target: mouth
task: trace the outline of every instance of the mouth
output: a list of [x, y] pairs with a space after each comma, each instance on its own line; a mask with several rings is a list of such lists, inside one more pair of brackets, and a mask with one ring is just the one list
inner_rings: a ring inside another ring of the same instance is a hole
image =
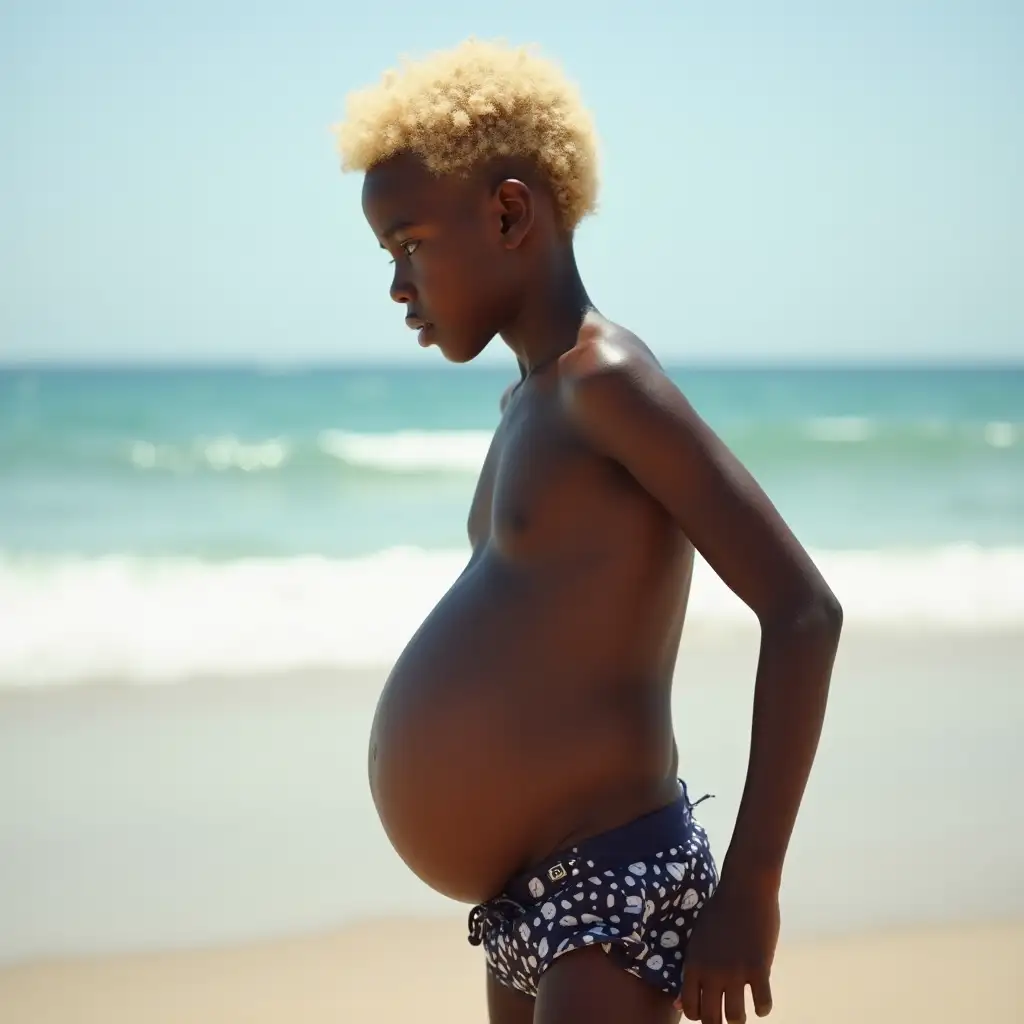
[[434, 325], [427, 321], [415, 316], [410, 315], [405, 318], [406, 326], [410, 329], [418, 332], [418, 342], [420, 346], [427, 347], [430, 343], [429, 338], [429, 334], [432, 330]]

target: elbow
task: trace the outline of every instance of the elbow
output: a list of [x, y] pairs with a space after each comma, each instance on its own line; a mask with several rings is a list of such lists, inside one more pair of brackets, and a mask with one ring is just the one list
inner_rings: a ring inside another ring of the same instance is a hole
[[808, 604], [807, 615], [823, 629], [838, 636], [843, 632], [843, 605], [839, 603], [839, 598], [828, 588], [827, 584], [823, 583], [816, 590]]
[[763, 630], [809, 635], [832, 645], [837, 645], [842, 630], [844, 613], [840, 602], [828, 587], [823, 584], [814, 593], [783, 609], [776, 609], [774, 614], [761, 622]]
[[842, 630], [844, 615], [843, 609], [838, 599], [828, 587], [824, 587], [822, 593], [816, 597], [813, 603], [814, 610], [813, 614], [815, 618], [821, 622], [824, 629], [835, 636], [837, 640]]

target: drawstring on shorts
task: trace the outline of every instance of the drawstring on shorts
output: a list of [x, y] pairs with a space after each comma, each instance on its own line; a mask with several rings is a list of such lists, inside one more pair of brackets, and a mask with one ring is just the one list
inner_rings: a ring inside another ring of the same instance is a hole
[[482, 944], [486, 924], [496, 926], [506, 920], [512, 920], [526, 912], [525, 908], [515, 901], [504, 896], [500, 896], [486, 903], [475, 906], [470, 911], [468, 921], [469, 936], [468, 940], [471, 945], [478, 946]]

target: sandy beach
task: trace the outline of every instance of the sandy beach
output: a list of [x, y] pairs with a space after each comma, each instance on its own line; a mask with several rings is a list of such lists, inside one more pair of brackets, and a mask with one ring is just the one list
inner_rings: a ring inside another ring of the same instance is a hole
[[[412, 920], [370, 923], [328, 936], [217, 951], [123, 957], [20, 967], [0, 974], [0, 1020], [10, 1024], [177, 1024], [211, 1021], [220, 1024], [334, 1024], [339, 1021], [420, 1022], [427, 1024], [468, 1024], [485, 1020], [480, 954], [466, 944], [461, 922]], [[1024, 1021], [1024, 990], [1018, 973], [1024, 958], [1024, 923], [886, 933], [783, 946], [773, 972], [775, 1009], [770, 1019], [781, 1024], [875, 1024], [893, 1022], [932, 1024], [989, 1019], [1008, 1022]]]
[[[477, 1021], [483, 1019], [479, 952], [464, 943], [465, 909], [426, 890], [397, 859], [380, 830], [365, 783], [365, 741], [383, 669], [151, 685], [108, 685], [10, 689], [0, 692], [0, 1016], [2, 1024], [372, 1020]], [[1019, 967], [1024, 960], [1024, 821], [1017, 811], [1023, 766], [1024, 704], [1020, 689], [1024, 636], [1018, 632], [894, 631], [852, 626], [843, 641], [819, 758], [788, 858], [782, 898], [783, 940], [777, 970], [777, 1021], [883, 1021], [1024, 1020]], [[726, 847], [744, 775], [757, 637], [753, 631], [695, 631], [683, 640], [673, 709], [685, 773], [695, 795], [716, 794], [699, 809], [717, 851]]]

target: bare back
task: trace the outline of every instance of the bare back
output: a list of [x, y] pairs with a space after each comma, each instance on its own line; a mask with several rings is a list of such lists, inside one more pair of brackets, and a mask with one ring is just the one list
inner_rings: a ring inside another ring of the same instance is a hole
[[[676, 750], [671, 728], [670, 687], [689, 589], [694, 550], [672, 517], [617, 464], [596, 454], [580, 437], [565, 409], [564, 390], [572, 365], [564, 358], [527, 378], [510, 394], [482, 471], [468, 520], [472, 557], [462, 574], [417, 632], [394, 667], [380, 700], [370, 741], [371, 788], [385, 829], [402, 858], [430, 886], [456, 899], [475, 903], [495, 896], [509, 876], [572, 841], [614, 827], [675, 798]], [[641, 343], [629, 335], [615, 340], [629, 358], [651, 359]]]

